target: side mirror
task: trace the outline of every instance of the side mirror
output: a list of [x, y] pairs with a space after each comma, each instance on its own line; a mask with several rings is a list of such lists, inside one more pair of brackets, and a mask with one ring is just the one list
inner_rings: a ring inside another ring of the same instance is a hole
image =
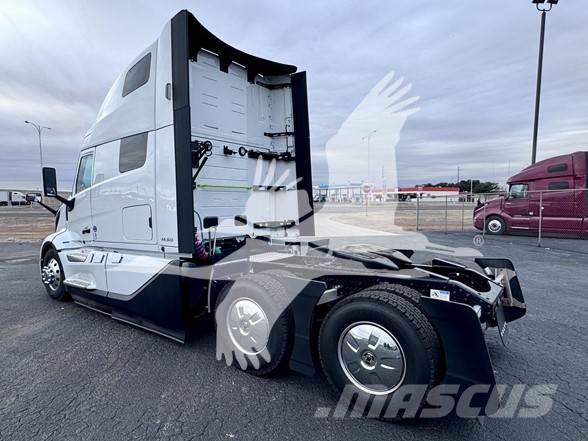
[[56, 172], [55, 168], [47, 167], [43, 167], [42, 171], [43, 183], [43, 187], [44, 195], [48, 197], [53, 197], [67, 206], [71, 210], [74, 206], [74, 199], [69, 200], [59, 195], [57, 189], [57, 185]]
[[48, 197], [57, 197], [57, 185], [56, 172], [55, 168], [47, 167], [43, 167], [42, 171], [43, 179], [43, 185], [44, 195]]
[[210, 228], [217, 227], [219, 223], [219, 220], [217, 216], [212, 216], [208, 217], [203, 218], [203, 228], [206, 229]]

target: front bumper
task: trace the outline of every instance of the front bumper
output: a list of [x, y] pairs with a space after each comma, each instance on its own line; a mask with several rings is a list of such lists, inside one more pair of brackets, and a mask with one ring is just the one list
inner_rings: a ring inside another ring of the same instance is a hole
[[484, 224], [484, 218], [483, 213], [474, 212], [473, 217], [473, 225], [476, 229], [481, 230], [483, 230]]

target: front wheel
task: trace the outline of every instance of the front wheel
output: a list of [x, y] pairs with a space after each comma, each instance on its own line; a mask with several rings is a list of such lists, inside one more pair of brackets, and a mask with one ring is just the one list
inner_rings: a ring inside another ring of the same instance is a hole
[[486, 221], [486, 233], [493, 235], [503, 235], [506, 231], [506, 223], [501, 217], [497, 216], [489, 216]]
[[68, 295], [65, 288], [64, 281], [65, 277], [58, 253], [53, 249], [51, 249], [43, 256], [41, 274], [42, 281], [49, 295], [53, 298], [59, 301], [63, 301], [68, 299]]
[[[353, 295], [342, 301], [331, 310], [324, 321], [319, 334], [319, 354], [324, 373], [336, 392], [340, 394], [356, 393], [367, 397], [364, 402], [372, 402], [370, 409], [361, 409], [362, 413], [391, 420], [416, 417], [425, 403], [427, 393], [438, 381], [440, 374], [441, 355], [440, 344], [436, 332], [427, 318], [415, 304], [391, 292], [371, 288]], [[400, 410], [391, 403], [397, 399], [402, 400], [406, 393], [415, 394], [409, 407]]]

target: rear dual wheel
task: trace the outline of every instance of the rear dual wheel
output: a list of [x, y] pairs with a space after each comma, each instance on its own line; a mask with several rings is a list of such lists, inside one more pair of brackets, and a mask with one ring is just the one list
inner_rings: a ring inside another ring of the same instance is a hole
[[223, 289], [218, 298], [215, 312], [217, 335], [217, 359], [224, 357], [227, 364], [234, 364], [246, 372], [259, 376], [269, 375], [282, 369], [288, 362], [293, 342], [293, 318], [286, 289], [278, 279], [269, 274], [256, 274], [241, 277]]
[[[404, 386], [415, 385], [423, 394], [411, 408], [400, 414], [388, 415], [386, 406], [377, 416], [387, 419], [394, 420], [416, 416], [426, 401], [426, 394], [439, 380], [441, 369], [441, 347], [435, 329], [417, 305], [417, 293], [408, 293], [403, 286], [387, 284], [374, 287], [348, 297], [336, 304], [326, 316], [320, 329], [318, 353], [325, 376], [336, 392], [340, 394], [349, 389], [365, 396], [383, 399], [389, 403]], [[287, 292], [283, 284], [273, 274], [256, 274], [242, 277], [221, 291], [216, 308], [217, 342], [217, 359], [224, 357], [227, 364], [235, 364], [243, 370], [255, 375], [268, 375], [285, 366], [290, 357], [293, 339], [293, 317]]]
[[[390, 290], [380, 290], [371, 288], [346, 298], [333, 307], [325, 319], [321, 328], [319, 338], [319, 355], [323, 370], [329, 382], [337, 393], [351, 390], [363, 395], [390, 402], [403, 386], [414, 385], [419, 392], [425, 389], [421, 399], [415, 401], [410, 411], [410, 416], [416, 416], [424, 404], [428, 390], [437, 384], [440, 374], [441, 352], [439, 339], [431, 323], [418, 307], [400, 294], [396, 294]], [[403, 413], [390, 415], [385, 413], [387, 409], [384, 405], [376, 416], [388, 419], [397, 420], [409, 416], [408, 410]]]

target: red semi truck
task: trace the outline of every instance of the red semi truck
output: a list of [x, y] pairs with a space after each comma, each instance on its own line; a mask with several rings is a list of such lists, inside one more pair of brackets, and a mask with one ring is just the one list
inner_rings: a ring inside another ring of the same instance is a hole
[[496, 235], [520, 232], [538, 232], [540, 228], [543, 233], [582, 235], [588, 234], [588, 192], [587, 188], [588, 152], [576, 152], [543, 160], [526, 168], [508, 180], [509, 189], [507, 195], [479, 205], [474, 212], [474, 227], [480, 230], [486, 229], [486, 233]]

